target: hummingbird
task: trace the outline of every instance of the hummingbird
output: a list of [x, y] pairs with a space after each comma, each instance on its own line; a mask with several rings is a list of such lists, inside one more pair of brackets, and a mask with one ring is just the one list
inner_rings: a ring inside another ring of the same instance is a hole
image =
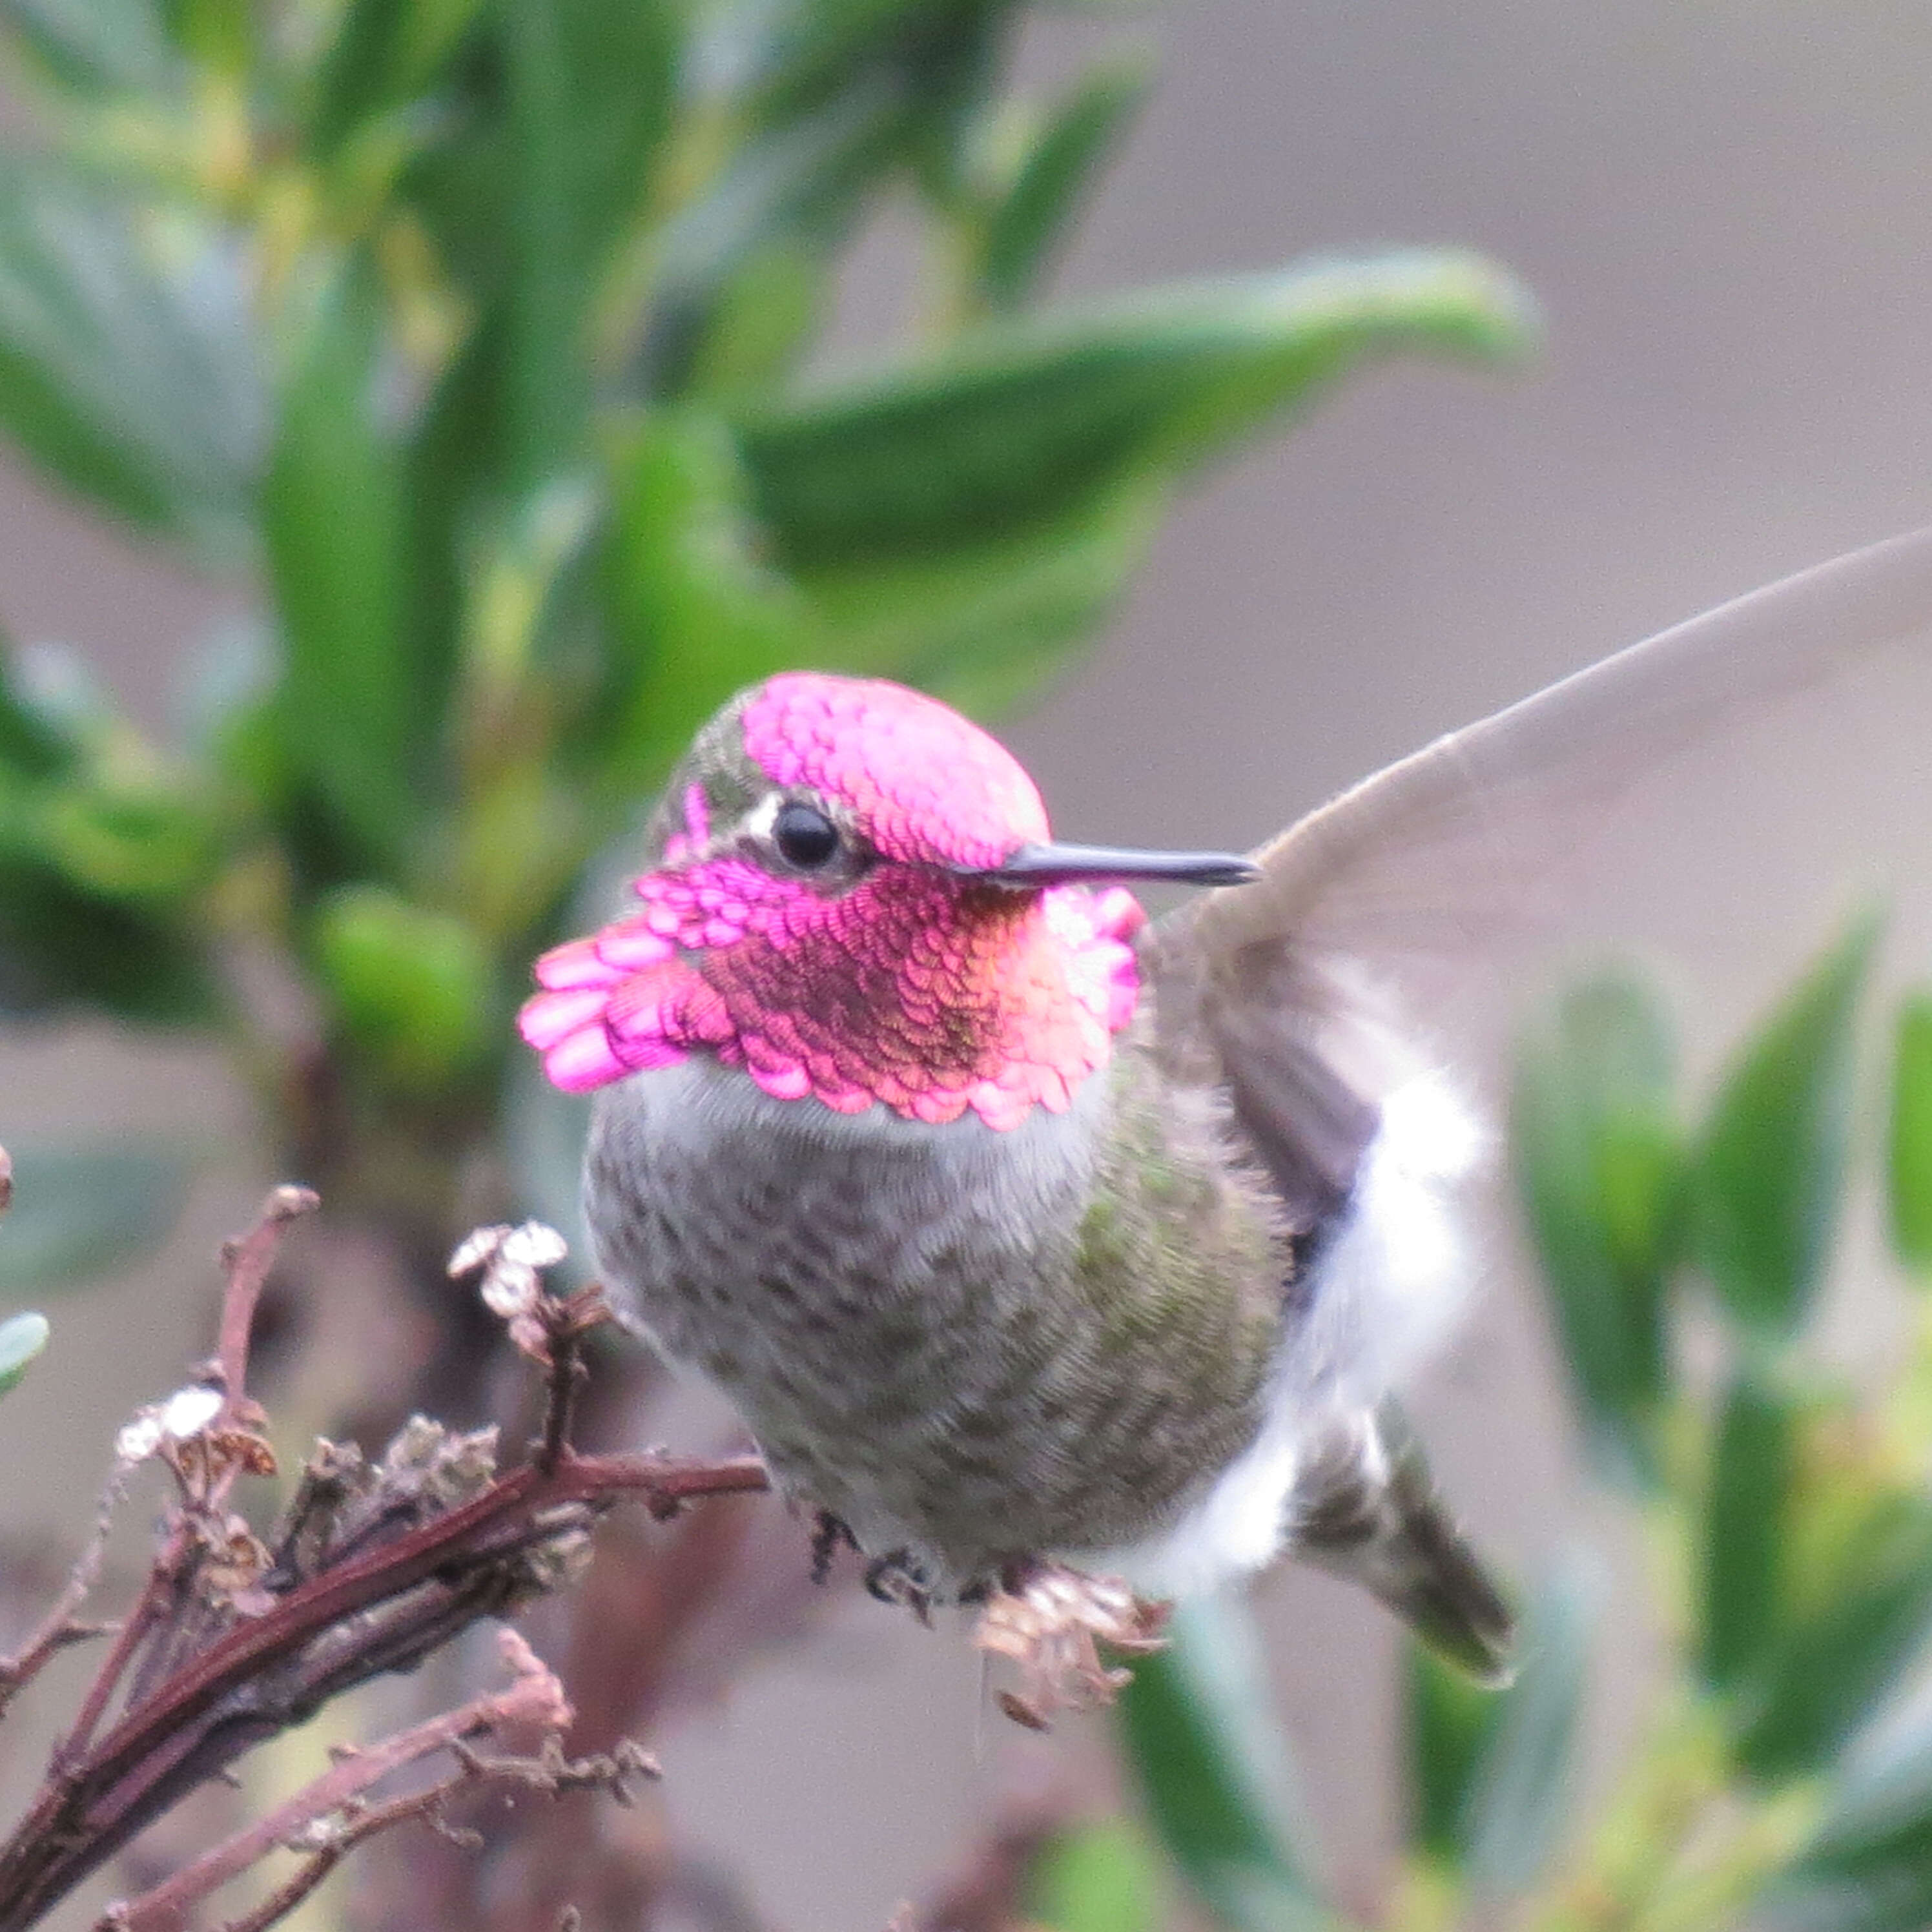
[[[1490, 904], [1502, 904], [1654, 763], [1888, 642], [1922, 636], [1932, 611], [1932, 532], [1881, 546], [1773, 586], [1617, 655], [1369, 778], [1250, 854], [1142, 850], [1057, 841], [1034, 782], [994, 736], [937, 699], [880, 680], [790, 670], [734, 697], [696, 735], [644, 833], [633, 910], [539, 958], [520, 1030], [559, 1088], [594, 1094], [584, 1199], [598, 1272], [621, 1316], [735, 1403], [785, 1496], [816, 1511], [916, 1602], [982, 1601], [1042, 1562], [1171, 1598], [1255, 1573], [1285, 1552], [1364, 1586], [1436, 1649], [1486, 1681], [1509, 1672], [1511, 1612], [1438, 1492], [1399, 1392], [1479, 1272], [1463, 1204], [1493, 1162], [1478, 1075], [1456, 1065], [1438, 1023], [1456, 976], [1482, 977], [1484, 912], [1452, 902], [1475, 850]], [[1156, 881], [1199, 890], [1150, 922], [1132, 888]]]

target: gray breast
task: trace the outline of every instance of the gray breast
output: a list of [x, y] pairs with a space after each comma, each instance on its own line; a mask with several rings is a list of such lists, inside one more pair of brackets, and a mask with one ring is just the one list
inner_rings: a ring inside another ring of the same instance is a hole
[[620, 1307], [670, 1355], [714, 1380], [742, 1411], [785, 1486], [842, 1516], [870, 1552], [920, 1548], [957, 1582], [988, 1547], [1024, 1548], [1030, 1531], [1010, 1517], [1015, 1488], [1036, 1477], [1063, 1490], [1079, 1423], [1058, 1388], [1080, 1359], [1064, 1294], [1092, 1181], [1106, 1081], [1090, 1078], [1067, 1114], [1037, 1109], [1016, 1130], [997, 1134], [972, 1115], [938, 1127], [904, 1120], [877, 1106], [856, 1117], [766, 1096], [742, 1072], [698, 1055], [671, 1068], [632, 1076], [599, 1096], [586, 1169], [586, 1208], [600, 1268]]

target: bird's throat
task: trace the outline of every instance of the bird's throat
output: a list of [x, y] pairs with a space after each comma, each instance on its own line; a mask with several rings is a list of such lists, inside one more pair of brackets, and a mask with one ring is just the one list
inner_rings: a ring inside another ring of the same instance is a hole
[[879, 1103], [907, 1118], [944, 1123], [972, 1111], [992, 1128], [1011, 1129], [1036, 1107], [1064, 1112], [1078, 1085], [1106, 1060], [1113, 1035], [1132, 1018], [1138, 980], [1130, 938], [1143, 917], [1130, 894], [1070, 888], [1024, 894], [961, 882], [933, 868], [894, 868], [878, 873], [838, 898], [802, 898], [764, 917], [756, 908], [728, 935], [716, 926], [667, 932], [668, 904], [552, 956], [544, 983], [556, 989], [526, 1008], [525, 1035], [544, 1051], [553, 1080], [580, 1090], [702, 1050], [736, 1066], [773, 1096], [854, 1113]]
[[[772, 1066], [825, 1103], [848, 1112], [878, 1102], [908, 1117], [942, 1122], [972, 1109], [994, 1126], [1012, 1126], [1036, 1105], [1064, 1111], [1075, 1088], [1106, 1059], [1113, 1023], [1131, 1011], [1132, 958], [1126, 947], [1096, 932], [1090, 908], [1048, 908], [1042, 896], [965, 887], [940, 874], [923, 872], [874, 893], [862, 886], [838, 904], [832, 915], [784, 944], [761, 938], [698, 957], [694, 968], [723, 1000], [753, 1077]], [[1096, 946], [1108, 949], [1105, 962], [1086, 956]], [[1127, 999], [1118, 998], [1116, 976], [1126, 982]]]

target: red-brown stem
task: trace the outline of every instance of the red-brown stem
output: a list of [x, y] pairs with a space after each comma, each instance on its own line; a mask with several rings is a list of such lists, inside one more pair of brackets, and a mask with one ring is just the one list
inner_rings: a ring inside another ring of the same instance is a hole
[[13, 1700], [62, 1649], [105, 1634], [117, 1628], [112, 1623], [88, 1624], [80, 1622], [72, 1613], [77, 1605], [64, 1598], [62, 1604], [31, 1632], [16, 1652], [0, 1660], [0, 1716], [3, 1716]]
[[112, 1646], [90, 1686], [73, 1726], [57, 1748], [55, 1760], [57, 1771], [63, 1774], [82, 1756], [136, 1650], [154, 1622], [164, 1597], [174, 1586], [191, 1543], [185, 1524], [177, 1522], [151, 1569], [140, 1598], [120, 1624]]
[[226, 1281], [221, 1309], [216, 1358], [222, 1378], [224, 1405], [221, 1420], [232, 1426], [240, 1420], [238, 1411], [245, 1394], [246, 1374], [256, 1306], [279, 1248], [283, 1232], [290, 1222], [316, 1209], [320, 1198], [310, 1189], [283, 1184], [269, 1192], [255, 1225], [241, 1239], [224, 1245], [222, 1258]]
[[[465, 1556], [477, 1558], [542, 1538], [541, 1516], [560, 1506], [640, 1492], [655, 1515], [668, 1516], [696, 1497], [762, 1490], [768, 1486], [763, 1463], [751, 1456], [710, 1462], [644, 1455], [582, 1457], [568, 1454], [548, 1474], [529, 1465], [502, 1478], [466, 1503], [298, 1587], [263, 1615], [232, 1627], [94, 1743], [68, 1750], [0, 1853], [0, 1926], [29, 1924], [130, 1834], [197, 1737], [195, 1726], [220, 1703], [326, 1630], [428, 1580]], [[137, 1634], [131, 1618], [118, 1657]]]
[[[200, 1525], [220, 1508], [249, 1456], [236, 1452], [176, 1466], [185, 1491], [169, 1536], [31, 1808], [0, 1850], [0, 1924], [14, 1932], [38, 1919], [152, 1817], [266, 1736], [304, 1715], [299, 1694], [274, 1687], [316, 1640], [433, 1583], [440, 1589], [381, 1630], [373, 1622], [363, 1675], [395, 1667], [411, 1642], [434, 1646], [502, 1600], [491, 1576], [511, 1577], [519, 1555], [592, 1519], [596, 1506], [627, 1492], [641, 1493], [661, 1520], [697, 1497], [760, 1490], [768, 1486], [762, 1464], [753, 1456], [709, 1462], [649, 1455], [579, 1457], [567, 1445], [580, 1334], [602, 1315], [593, 1296], [562, 1305], [553, 1330], [553, 1372], [544, 1435], [537, 1460], [394, 1540], [344, 1559], [292, 1588], [262, 1613], [236, 1622], [148, 1690], [140, 1687], [106, 1735], [96, 1736], [136, 1659], [197, 1570]], [[222, 1251], [225, 1280], [215, 1369], [223, 1385], [223, 1407], [207, 1438], [254, 1435], [261, 1414], [245, 1390], [252, 1321], [285, 1226], [318, 1204], [309, 1190], [285, 1186], [271, 1192], [254, 1227]], [[316, 1818], [393, 1768], [476, 1726], [480, 1707], [464, 1707], [358, 1760], [351, 1760], [292, 1802]], [[294, 1828], [279, 1814], [188, 1868], [217, 1885]], [[170, 1915], [132, 1922], [147, 1932], [178, 1922], [165, 1886], [138, 1908]], [[286, 1909], [334, 1862], [325, 1846], [296, 1880]], [[352, 1655], [324, 1674], [340, 1688], [358, 1680]]]
[[[306, 1188], [284, 1184], [270, 1190], [255, 1222], [244, 1236], [224, 1244], [221, 1257], [225, 1281], [220, 1317], [216, 1360], [224, 1388], [223, 1422], [238, 1424], [256, 1309], [286, 1225], [320, 1205], [320, 1196]], [[65, 1771], [84, 1754], [142, 1641], [145, 1639], [194, 1547], [186, 1521], [178, 1521], [152, 1568], [140, 1599], [122, 1623], [103, 1665], [92, 1683], [74, 1726], [57, 1750], [56, 1766]], [[217, 1480], [210, 1503], [224, 1499], [238, 1465], [232, 1464]]]
[[10, 1657], [0, 1658], [0, 1714], [60, 1650], [112, 1627], [80, 1624], [76, 1616], [98, 1582], [111, 1532], [118, 1484], [111, 1484], [100, 1503], [93, 1531], [68, 1574], [56, 1602]]
[[[218, 1932], [265, 1932], [295, 1910], [355, 1848], [366, 1840], [410, 1820], [434, 1817], [452, 1795], [470, 1780], [466, 1772], [454, 1773], [422, 1792], [371, 1807], [255, 1907], [237, 1918], [224, 1921]], [[109, 1932], [105, 1921], [99, 1932]]]
[[456, 1550], [478, 1543], [486, 1532], [560, 1504], [632, 1492], [644, 1493], [653, 1514], [667, 1515], [699, 1496], [760, 1491], [769, 1486], [764, 1466], [755, 1456], [711, 1461], [644, 1455], [566, 1457], [550, 1474], [528, 1465], [497, 1480], [476, 1497], [388, 1544], [330, 1570], [285, 1598], [274, 1609], [236, 1628], [176, 1676], [148, 1706], [130, 1716], [103, 1741], [96, 1757], [106, 1758], [198, 1712], [269, 1658], [284, 1654], [331, 1625], [422, 1581], [447, 1564]]
[[600, 1288], [592, 1286], [568, 1301], [545, 1303], [554, 1312], [548, 1324], [550, 1366], [546, 1381], [547, 1400], [542, 1432], [534, 1460], [537, 1468], [546, 1474], [554, 1472], [566, 1454], [580, 1387], [586, 1372], [583, 1361], [583, 1337], [590, 1328], [608, 1318]]
[[[463, 1738], [506, 1726], [536, 1725], [554, 1733], [567, 1726], [572, 1716], [560, 1682], [517, 1639], [505, 1646], [518, 1674], [511, 1685], [350, 1754], [255, 1824], [196, 1858], [132, 1903], [112, 1907], [100, 1923], [99, 1932], [185, 1932], [192, 1906], [292, 1838], [301, 1829], [340, 1810], [383, 1779]], [[426, 1792], [400, 1802], [392, 1822], [425, 1807]], [[345, 1829], [345, 1840], [380, 1814], [373, 1813]], [[326, 1866], [307, 1889], [326, 1874]]]

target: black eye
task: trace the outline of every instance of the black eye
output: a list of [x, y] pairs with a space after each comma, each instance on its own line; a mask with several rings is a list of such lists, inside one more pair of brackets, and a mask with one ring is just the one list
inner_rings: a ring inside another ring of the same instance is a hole
[[803, 870], [814, 870], [826, 866], [838, 853], [841, 841], [838, 830], [826, 816], [812, 806], [794, 801], [782, 805], [773, 823], [773, 837], [778, 853], [789, 864]]

